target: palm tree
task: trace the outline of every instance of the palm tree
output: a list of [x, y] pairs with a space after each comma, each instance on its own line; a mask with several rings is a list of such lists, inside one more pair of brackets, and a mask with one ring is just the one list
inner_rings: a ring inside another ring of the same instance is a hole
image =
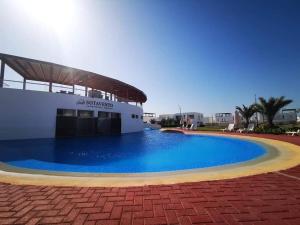
[[282, 96], [278, 98], [270, 97], [268, 100], [268, 101], [262, 97], [259, 98], [260, 103], [256, 105], [259, 112], [260, 112], [267, 117], [267, 120], [269, 127], [274, 127], [273, 121], [275, 116], [280, 110], [281, 109], [286, 106], [292, 102], [293, 101], [289, 99], [285, 99], [285, 98], [286, 97]]
[[237, 106], [236, 108], [245, 120], [246, 120], [245, 127], [246, 128], [248, 127], [250, 119], [253, 115], [256, 111], [257, 113], [257, 109], [255, 104], [253, 104], [248, 107], [244, 105], [241, 107]]

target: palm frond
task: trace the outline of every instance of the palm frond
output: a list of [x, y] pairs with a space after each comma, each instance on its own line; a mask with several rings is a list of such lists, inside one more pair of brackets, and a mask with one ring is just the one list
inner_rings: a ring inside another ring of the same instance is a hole
[[293, 101], [289, 99], [285, 99], [285, 98], [286, 97], [282, 96], [277, 98], [271, 97], [268, 100], [268, 101], [263, 98], [264, 97], [259, 97], [259, 104], [256, 105], [257, 108], [259, 112], [260, 112], [267, 116], [268, 122], [270, 126], [273, 126], [273, 120], [275, 116], [280, 110], [281, 109], [292, 102]]

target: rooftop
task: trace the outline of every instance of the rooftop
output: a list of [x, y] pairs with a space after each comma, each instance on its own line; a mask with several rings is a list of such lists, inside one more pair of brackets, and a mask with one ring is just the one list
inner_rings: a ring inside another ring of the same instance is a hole
[[19, 74], [26, 80], [49, 82], [50, 87], [54, 83], [73, 86], [78, 85], [85, 87], [103, 91], [109, 93], [113, 94], [119, 98], [125, 100], [129, 102], [136, 102], [143, 103], [147, 101], [147, 97], [145, 93], [135, 87], [118, 80], [104, 76], [102, 75], [87, 71], [66, 66], [53, 63], [27, 58], [11, 55], [0, 53], [0, 60], [2, 61], [1, 68], [1, 74], [0, 78], [4, 76], [4, 65], [7, 65]]

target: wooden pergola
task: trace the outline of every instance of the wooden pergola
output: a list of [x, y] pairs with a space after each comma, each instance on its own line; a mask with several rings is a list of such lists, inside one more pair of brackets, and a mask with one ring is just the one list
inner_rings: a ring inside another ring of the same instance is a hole
[[52, 83], [74, 86], [77, 85], [85, 87], [85, 95], [87, 95], [87, 88], [98, 90], [115, 95], [116, 96], [129, 102], [138, 102], [142, 104], [147, 101], [147, 97], [144, 92], [130, 85], [115, 79], [91, 72], [66, 66], [48, 62], [0, 53], [1, 66], [0, 75], [0, 87], [3, 87], [4, 79], [5, 65], [9, 66], [12, 69], [22, 76], [24, 79], [23, 87], [25, 88], [27, 80], [46, 82], [49, 82], [49, 91], [52, 92]]

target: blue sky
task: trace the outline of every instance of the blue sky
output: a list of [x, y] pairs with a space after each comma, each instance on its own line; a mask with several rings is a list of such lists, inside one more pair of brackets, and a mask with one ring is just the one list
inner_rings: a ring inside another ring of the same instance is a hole
[[58, 7], [58, 0], [47, 7], [25, 4], [20, 1], [1, 0], [0, 5], [0, 52], [49, 61], [95, 72], [116, 78], [140, 88], [147, 94], [148, 100], [144, 107], [144, 112], [169, 113], [178, 112], [178, 105], [181, 105], [183, 111], [203, 112], [207, 116], [217, 112], [233, 112], [236, 105], [251, 104], [254, 100], [254, 95], [266, 97], [283, 95], [295, 101], [289, 106], [300, 108], [300, 1], [279, 0], [241, 0], [237, 1], [225, 0], [175, 1], [166, 0], [158, 1], [69, 1], [61, 11], [50, 10]]

